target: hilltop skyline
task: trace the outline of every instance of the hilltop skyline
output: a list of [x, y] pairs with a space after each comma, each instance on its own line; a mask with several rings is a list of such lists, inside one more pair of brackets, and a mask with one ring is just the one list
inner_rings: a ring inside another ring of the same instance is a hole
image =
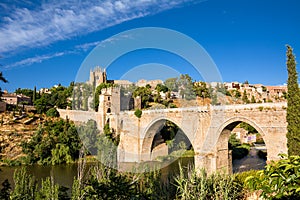
[[[285, 45], [290, 44], [294, 49], [295, 56], [300, 55], [300, 44], [297, 35], [300, 31], [300, 15], [298, 11], [300, 4], [297, 0], [292, 0], [288, 2], [281, 0], [275, 1], [244, 1], [230, 0], [225, 2], [220, 0], [198, 1], [191, 0], [156, 1], [137, 1], [133, 3], [125, 0], [121, 1], [106, 0], [100, 3], [96, 1], [87, 2], [77, 1], [61, 3], [57, 1], [28, 2], [24, 1], [17, 1], [13, 3], [5, 0], [0, 5], [0, 45], [1, 65], [0, 70], [10, 83], [0, 85], [3, 90], [13, 91], [18, 88], [49, 87], [59, 83], [66, 85], [75, 80], [77, 71], [85, 58], [93, 48], [114, 35], [130, 29], [145, 27], [159, 27], [171, 29], [182, 33], [192, 38], [202, 46], [216, 63], [224, 82], [236, 81], [241, 82], [247, 80], [251, 83], [261, 83], [265, 85], [281, 85], [286, 82], [287, 76], [285, 61]], [[149, 63], [157, 63], [157, 69], [163, 65], [171, 67], [183, 74], [188, 73], [196, 80], [202, 80], [190, 69], [191, 65], [183, 59], [168, 52], [150, 49], [141, 51], [136, 51], [121, 57], [108, 68], [108, 79], [120, 79], [123, 75], [118, 73], [119, 69], [130, 71], [134, 67], [140, 65], [149, 65]], [[144, 73], [149, 79], [160, 79], [164, 77], [151, 77], [151, 73]], [[166, 79], [175, 75], [161, 73]]]

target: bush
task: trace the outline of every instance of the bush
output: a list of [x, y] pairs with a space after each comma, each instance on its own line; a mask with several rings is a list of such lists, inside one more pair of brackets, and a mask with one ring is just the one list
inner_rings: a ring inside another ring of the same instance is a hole
[[259, 157], [260, 158], [265, 159], [266, 161], [267, 157], [267, 151], [259, 150], [257, 153], [257, 154]]
[[236, 182], [242, 185], [243, 185], [244, 188], [248, 189], [247, 186], [247, 185], [245, 181], [248, 177], [253, 176], [255, 177], [257, 174], [258, 170], [249, 170], [251, 171], [240, 172], [242, 173], [237, 173], [234, 175], [235, 179]]
[[138, 109], [136, 109], [134, 113], [137, 118], [141, 118], [142, 114], [142, 110]]
[[292, 156], [288, 157], [282, 154], [281, 157], [285, 159], [274, 162], [274, 161], [266, 166], [264, 171], [258, 171], [256, 175], [248, 177], [245, 181], [249, 188], [253, 190], [262, 190], [261, 196], [266, 199], [300, 199], [300, 156]]
[[250, 149], [249, 145], [247, 145], [243, 144], [243, 145], [233, 148], [232, 153], [232, 158], [235, 159], [240, 159], [248, 155], [248, 154], [250, 150]]
[[50, 108], [46, 113], [47, 116], [50, 117], [59, 117], [59, 113], [56, 108]]

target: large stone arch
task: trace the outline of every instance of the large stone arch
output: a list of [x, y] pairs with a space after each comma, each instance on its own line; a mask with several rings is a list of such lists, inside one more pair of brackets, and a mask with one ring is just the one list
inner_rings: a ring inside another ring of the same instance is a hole
[[216, 165], [215, 165], [217, 169], [215, 170], [224, 170], [228, 172], [228, 173], [232, 173], [232, 160], [231, 155], [228, 148], [228, 143], [231, 132], [239, 123], [244, 122], [250, 125], [258, 131], [262, 136], [266, 144], [266, 147], [268, 151], [268, 146], [266, 138], [266, 134], [264, 130], [254, 121], [251, 119], [241, 116], [239, 117], [233, 117], [228, 119], [220, 125], [220, 126], [217, 131], [218, 135], [218, 136], [215, 147]]
[[251, 119], [241, 116], [239, 117], [233, 117], [228, 119], [224, 122], [223, 122], [221, 126], [219, 127], [218, 132], [219, 133], [221, 134], [224, 129], [231, 129], [231, 130], [238, 124], [242, 122], [244, 122], [250, 125], [256, 129], [264, 138], [266, 135], [265, 131], [254, 121]]
[[164, 127], [166, 121], [169, 121], [173, 123], [179, 127], [183, 132], [185, 136], [189, 141], [194, 148], [194, 146], [193, 141], [185, 131], [183, 127], [180, 126], [178, 122], [176, 122], [176, 120], [168, 118], [169, 117], [160, 117], [153, 120], [149, 124], [144, 130], [142, 134], [143, 138], [141, 152], [141, 160], [143, 161], [147, 161], [151, 160], [151, 151], [152, 143], [154, 139], [154, 137], [159, 130]]

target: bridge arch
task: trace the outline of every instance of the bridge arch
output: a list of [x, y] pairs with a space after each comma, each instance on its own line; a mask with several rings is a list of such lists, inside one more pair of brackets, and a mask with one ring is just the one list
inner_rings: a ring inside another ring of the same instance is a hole
[[267, 136], [265, 132], [256, 122], [251, 119], [245, 117], [239, 116], [235, 117], [233, 117], [228, 119], [224, 122], [222, 124], [218, 129], [217, 134], [218, 132], [218, 136], [217, 141], [215, 146], [216, 158], [216, 162], [217, 170], [224, 170], [224, 168], [227, 172], [232, 173], [232, 158], [230, 154], [229, 153], [228, 143], [230, 135], [232, 131], [236, 126], [242, 122], [244, 122], [250, 125], [254, 128], [255, 128], [257, 132], [261, 134], [262, 137], [265, 142], [266, 148], [268, 151], [267, 137], [266, 139]]
[[155, 137], [165, 125], [166, 122], [168, 121], [176, 125], [183, 134], [185, 138], [192, 147], [194, 147], [193, 143], [191, 142], [193, 141], [185, 131], [183, 127], [182, 127], [174, 120], [167, 117], [160, 117], [153, 120], [152, 121], [144, 130], [142, 134], [143, 136], [142, 146], [141, 151], [141, 160], [143, 161], [147, 161], [152, 160], [153, 156], [152, 158], [153, 142], [155, 141]]
[[250, 119], [245, 117], [234, 117], [230, 118], [224, 122], [222, 124], [219, 128], [218, 131], [218, 133], [222, 134], [222, 131], [226, 130], [230, 130], [232, 131], [239, 123], [244, 122], [250, 125], [254, 128], [264, 137], [266, 135], [264, 131], [257, 123]]

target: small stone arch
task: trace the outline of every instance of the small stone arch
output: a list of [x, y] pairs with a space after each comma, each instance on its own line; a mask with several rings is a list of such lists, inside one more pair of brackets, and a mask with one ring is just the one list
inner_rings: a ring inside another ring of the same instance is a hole
[[151, 153], [152, 143], [156, 134], [158, 131], [159, 130], [164, 127], [166, 121], [169, 121], [173, 123], [179, 127], [183, 132], [185, 136], [189, 141], [193, 148], [194, 146], [192, 142], [192, 141], [182, 128], [183, 127], [178, 126], [178, 124], [171, 119], [164, 117], [160, 117], [162, 118], [157, 118], [153, 120], [152, 121], [145, 129], [142, 135], [144, 136], [142, 144], [141, 155], [142, 155], [141, 157], [142, 161], [146, 161], [151, 160]]
[[[218, 129], [217, 134], [218, 132], [218, 136], [215, 147], [216, 165], [216, 170], [224, 170], [228, 172], [228, 173], [232, 173], [232, 160], [231, 155], [228, 149], [228, 142], [231, 132], [239, 123], [244, 122], [250, 125], [254, 128], [260, 133], [263, 138], [264, 141], [266, 142], [266, 135], [264, 131], [257, 123], [250, 119], [243, 117], [233, 117], [222, 123], [222, 124]], [[267, 143], [266, 143], [266, 147], [268, 151], [268, 148]]]

